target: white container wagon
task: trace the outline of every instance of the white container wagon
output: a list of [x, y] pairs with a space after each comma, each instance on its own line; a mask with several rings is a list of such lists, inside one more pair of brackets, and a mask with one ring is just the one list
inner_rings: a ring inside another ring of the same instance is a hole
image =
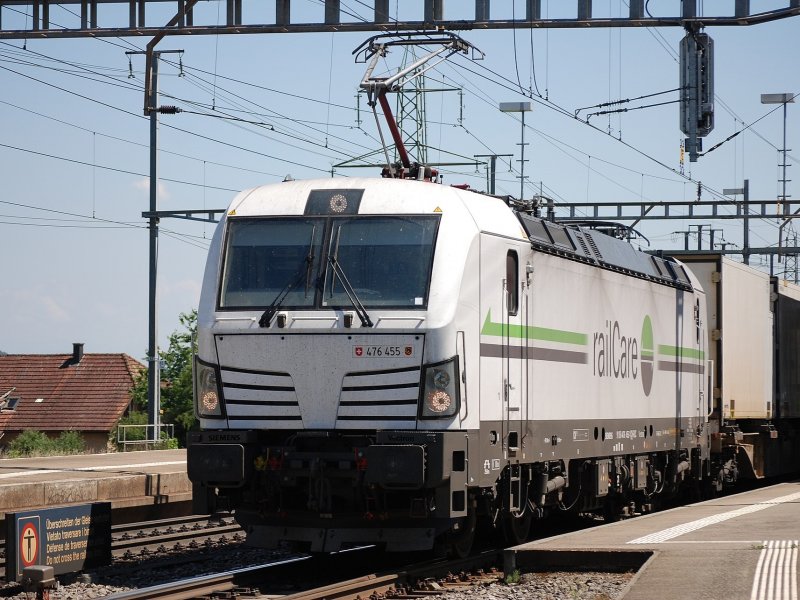
[[709, 407], [712, 448], [728, 477], [758, 479], [795, 472], [798, 464], [800, 399], [800, 287], [771, 277], [758, 269], [733, 261], [719, 254], [677, 253], [677, 257], [695, 273], [706, 292], [711, 366], [713, 394]]

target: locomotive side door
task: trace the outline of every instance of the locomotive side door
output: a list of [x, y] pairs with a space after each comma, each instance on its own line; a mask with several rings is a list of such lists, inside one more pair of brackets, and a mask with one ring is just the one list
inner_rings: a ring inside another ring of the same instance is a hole
[[523, 432], [523, 399], [526, 387], [524, 379], [527, 350], [526, 336], [527, 330], [523, 321], [524, 311], [527, 307], [527, 302], [523, 302], [521, 291], [520, 264], [518, 249], [507, 249], [505, 257], [505, 276], [503, 282], [504, 291], [503, 298], [505, 302], [502, 313], [505, 324], [503, 337], [504, 355], [504, 409], [505, 433], [504, 438], [509, 459], [515, 459], [521, 447]]
[[520, 269], [523, 262], [520, 247], [506, 239], [483, 235], [481, 257], [481, 313], [483, 321], [481, 329], [481, 421], [495, 426], [502, 445], [502, 459], [516, 464], [522, 456], [521, 449], [524, 429], [522, 419], [527, 411], [523, 401], [526, 396], [527, 331], [525, 314], [528, 310], [527, 291]]

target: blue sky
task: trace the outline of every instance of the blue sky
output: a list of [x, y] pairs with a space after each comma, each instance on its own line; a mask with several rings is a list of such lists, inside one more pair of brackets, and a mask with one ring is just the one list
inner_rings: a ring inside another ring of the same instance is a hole
[[[147, 40], [110, 38], [12, 41], [0, 43], [0, 178], [0, 237], [2, 241], [0, 351], [22, 353], [67, 353], [73, 342], [85, 342], [87, 352], [125, 352], [139, 359], [146, 354], [148, 235], [141, 213], [148, 208], [149, 122], [142, 114], [144, 57], [124, 54], [144, 47]], [[530, 92], [546, 96], [526, 118], [527, 196], [542, 190], [558, 202], [683, 200], [696, 198], [696, 184], [678, 174], [680, 133], [677, 103], [590, 120], [596, 130], [567, 115], [582, 107], [673, 90], [678, 87], [678, 49], [683, 29], [640, 29], [474, 31], [461, 34], [486, 54], [479, 64], [459, 56], [431, 71], [426, 84], [463, 91], [427, 94], [428, 145], [462, 155], [519, 153], [520, 121], [498, 110], [499, 102], [524, 100]], [[273, 35], [170, 37], [159, 43], [158, 50], [183, 50], [181, 75], [177, 55], [165, 55], [160, 74], [161, 104], [176, 104], [186, 112], [160, 118], [160, 210], [225, 208], [238, 189], [282, 180], [287, 173], [296, 179], [329, 175], [333, 165], [379, 147], [374, 121], [362, 98], [359, 128], [355, 96], [365, 68], [350, 55], [368, 34], [281, 34]], [[760, 93], [800, 92], [800, 20], [796, 17], [755, 26], [706, 28], [715, 43], [716, 129], [703, 141], [706, 149], [758, 119], [755, 125], [696, 163], [684, 163], [685, 174], [718, 192], [750, 180], [752, 199], [775, 199], [778, 193], [778, 149], [782, 146], [783, 112], [760, 103]], [[178, 315], [196, 307], [212, 225], [163, 219], [159, 263], [159, 325], [161, 345], [178, 326]], [[640, 224], [653, 248], [681, 248], [684, 238], [672, 234], [697, 221]], [[485, 189], [485, 171], [474, 166], [446, 167], [444, 182]], [[518, 161], [498, 163], [498, 193], [519, 194]], [[777, 245], [777, 222], [755, 221], [751, 238], [752, 245]], [[788, 147], [800, 155], [800, 103], [788, 106]], [[741, 244], [741, 227], [730, 221], [713, 223], [730, 243]], [[308, 0], [293, 4], [293, 19], [316, 14], [319, 4]], [[628, 10], [620, 0], [610, 0], [598, 9], [614, 17]], [[630, 104], [636, 105], [677, 99], [675, 91]], [[25, 16], [3, 9], [5, 28]], [[397, 51], [379, 69], [397, 68], [402, 57]], [[800, 181], [798, 161], [790, 159], [788, 178]], [[378, 174], [373, 171], [337, 170], [337, 176]], [[52, 21], [75, 19], [55, 6]], [[212, 13], [224, 3], [202, 3], [208, 19]], [[453, 160], [448, 154], [431, 151], [428, 160]], [[392, 3], [393, 16], [415, 19]], [[794, 180], [786, 193], [800, 196]], [[257, 125], [220, 117], [235, 116]]]

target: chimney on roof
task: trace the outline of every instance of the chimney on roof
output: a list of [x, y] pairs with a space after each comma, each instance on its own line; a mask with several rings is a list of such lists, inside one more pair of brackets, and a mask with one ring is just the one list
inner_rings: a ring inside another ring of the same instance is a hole
[[72, 358], [70, 361], [70, 363], [75, 365], [80, 363], [80, 362], [83, 357], [84, 353], [84, 343], [73, 343], [73, 351]]

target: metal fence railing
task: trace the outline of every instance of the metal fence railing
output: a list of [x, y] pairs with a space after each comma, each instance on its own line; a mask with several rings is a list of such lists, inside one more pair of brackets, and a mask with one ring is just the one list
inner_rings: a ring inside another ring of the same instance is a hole
[[132, 450], [159, 449], [169, 447], [171, 440], [174, 440], [174, 424], [127, 424], [125, 425], [118, 425], [117, 432], [117, 444], [124, 451]]

